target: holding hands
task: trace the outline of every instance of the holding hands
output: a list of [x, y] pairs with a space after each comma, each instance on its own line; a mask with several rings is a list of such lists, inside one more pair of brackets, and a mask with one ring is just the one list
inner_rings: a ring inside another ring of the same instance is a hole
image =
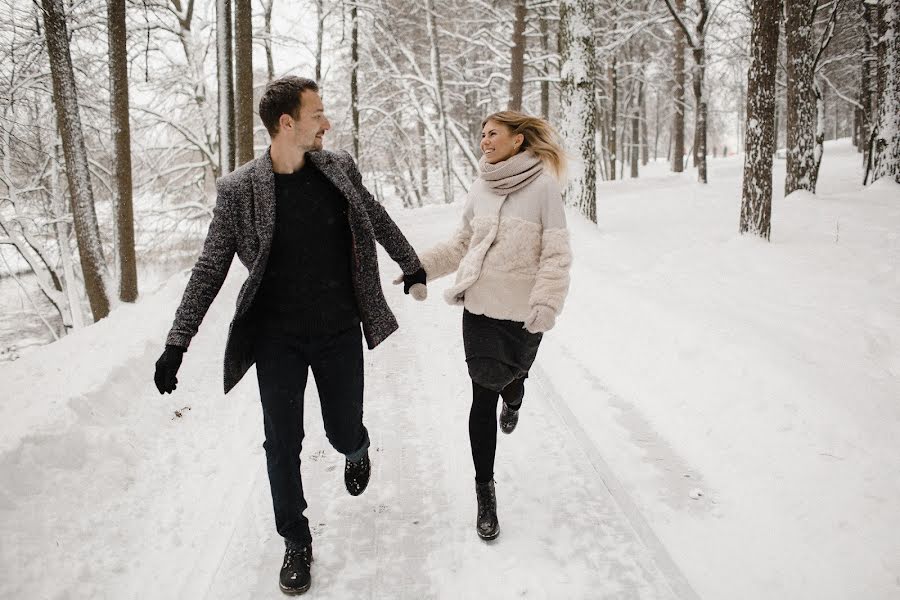
[[426, 275], [424, 268], [422, 268], [410, 275], [402, 274], [393, 280], [394, 285], [404, 284], [404, 293], [411, 295], [416, 301], [422, 301], [427, 298]]

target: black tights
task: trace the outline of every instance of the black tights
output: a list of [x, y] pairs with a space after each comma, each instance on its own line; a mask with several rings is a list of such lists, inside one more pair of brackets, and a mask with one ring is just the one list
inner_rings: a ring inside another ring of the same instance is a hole
[[476, 482], [481, 483], [490, 482], [493, 478], [493, 470], [496, 451], [497, 435], [497, 398], [502, 395], [506, 403], [511, 407], [515, 408], [520, 406], [524, 392], [524, 379], [516, 379], [500, 392], [490, 390], [473, 381], [473, 400], [469, 417], [469, 434], [474, 465]]

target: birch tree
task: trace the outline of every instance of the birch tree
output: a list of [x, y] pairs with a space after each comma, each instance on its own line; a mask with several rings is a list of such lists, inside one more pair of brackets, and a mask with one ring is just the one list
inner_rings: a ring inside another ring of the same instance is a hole
[[595, 20], [593, 0], [560, 0], [560, 39], [562, 94], [562, 129], [568, 148], [577, 149], [578, 160], [570, 167], [568, 185], [564, 194], [566, 203], [577, 207], [590, 220], [597, 222], [596, 206], [595, 125], [596, 101], [594, 83], [596, 63], [592, 30]]
[[769, 240], [771, 227], [772, 173], [773, 153], [775, 144], [774, 133], [775, 82], [777, 63], [779, 20], [781, 9], [781, 0], [754, 0], [752, 10], [752, 27], [750, 45], [752, 56], [748, 77], [744, 167], [743, 171], [742, 200], [739, 229], [741, 233], [751, 233]]

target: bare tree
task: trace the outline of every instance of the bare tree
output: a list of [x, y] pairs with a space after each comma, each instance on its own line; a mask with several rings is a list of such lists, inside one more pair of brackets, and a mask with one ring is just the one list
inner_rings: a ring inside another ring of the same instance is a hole
[[235, 116], [236, 126], [235, 131], [236, 139], [235, 158], [237, 167], [254, 158], [253, 66], [252, 61], [252, 17], [251, 0], [235, 0], [234, 28], [235, 34], [235, 49], [234, 53], [235, 73]]
[[[674, 75], [673, 98], [674, 107], [673, 128], [673, 140], [671, 164], [673, 172], [682, 172], [684, 168], [685, 138], [685, 117], [684, 113], [685, 105], [685, 50], [684, 31], [680, 25], [675, 22], [674, 26], [674, 62], [673, 69]], [[676, 10], [680, 13], [684, 11], [684, 0], [676, 0]]]
[[451, 203], [453, 199], [451, 175], [451, 165], [448, 132], [449, 127], [447, 113], [445, 106], [443, 76], [441, 65], [441, 58], [439, 46], [438, 31], [435, 23], [434, 4], [433, 0], [426, 0], [426, 16], [428, 32], [431, 49], [431, 71], [439, 122], [441, 161], [442, 184], [444, 203]]
[[115, 196], [119, 285], [118, 291], [120, 301], [135, 302], [138, 294], [138, 284], [135, 249], [132, 188], [131, 144], [129, 109], [129, 93], [126, 36], [126, 15], [125, 0], [108, 0], [108, 30], [111, 120], [112, 124], [115, 168]]
[[216, 25], [218, 89], [219, 103], [219, 155], [220, 175], [228, 174], [235, 169], [235, 129], [233, 67], [231, 0], [216, 0], [217, 25]]
[[752, 11], [752, 28], [750, 45], [752, 56], [748, 77], [747, 104], [747, 118], [741, 211], [739, 229], [741, 233], [751, 233], [769, 240], [771, 225], [772, 176], [773, 149], [775, 144], [774, 135], [774, 113], [779, 23], [781, 0], [754, 0]]
[[272, 48], [272, 30], [271, 23], [274, 4], [274, 0], [261, 0], [263, 11], [263, 19], [264, 25], [262, 39], [266, 55], [267, 75], [267, 80], [272, 81], [275, 77], [275, 72]]
[[87, 295], [95, 321], [104, 318], [110, 311], [108, 276], [95, 209], [88, 157], [82, 130], [76, 85], [69, 48], [64, 8], [61, 0], [42, 0], [44, 28], [50, 65], [54, 101], [57, 115], [57, 126], [61, 136], [66, 165], [66, 170], [81, 264]]
[[359, 67], [358, 13], [356, 2], [351, 4], [350, 12], [351, 26], [351, 55], [350, 78], [350, 100], [352, 123], [352, 137], [353, 141], [354, 157], [358, 162], [360, 158], [359, 105], [358, 79]]
[[513, 30], [510, 69], [511, 74], [509, 87], [510, 91], [508, 109], [518, 111], [522, 110], [522, 102], [524, 81], [526, 40], [525, 33], [527, 9], [525, 0], [515, 0], [515, 18]]
[[707, 183], [706, 147], [707, 143], [707, 103], [703, 93], [704, 81], [706, 69], [706, 44], [709, 26], [712, 12], [707, 0], [698, 0], [698, 13], [694, 27], [694, 34], [689, 30], [682, 12], [678, 11], [672, 4], [672, 0], [664, 0], [678, 26], [683, 30], [687, 44], [691, 48], [693, 57], [692, 76], [692, 85], [695, 104], [695, 133], [693, 154], [695, 164], [698, 168], [698, 182]]

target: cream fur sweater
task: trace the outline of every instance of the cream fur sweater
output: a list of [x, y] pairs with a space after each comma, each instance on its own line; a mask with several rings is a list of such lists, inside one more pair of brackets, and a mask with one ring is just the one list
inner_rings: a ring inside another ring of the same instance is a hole
[[419, 256], [429, 281], [456, 272], [456, 282], [444, 294], [449, 304], [462, 305], [470, 312], [502, 320], [525, 321], [534, 306], [542, 305], [551, 308], [556, 315], [561, 311], [569, 288], [569, 273], [572, 257], [559, 185], [553, 177], [544, 171], [532, 182], [521, 189], [505, 195], [496, 195], [481, 177], [475, 180], [468, 194], [461, 222], [451, 239], [428, 250]]

